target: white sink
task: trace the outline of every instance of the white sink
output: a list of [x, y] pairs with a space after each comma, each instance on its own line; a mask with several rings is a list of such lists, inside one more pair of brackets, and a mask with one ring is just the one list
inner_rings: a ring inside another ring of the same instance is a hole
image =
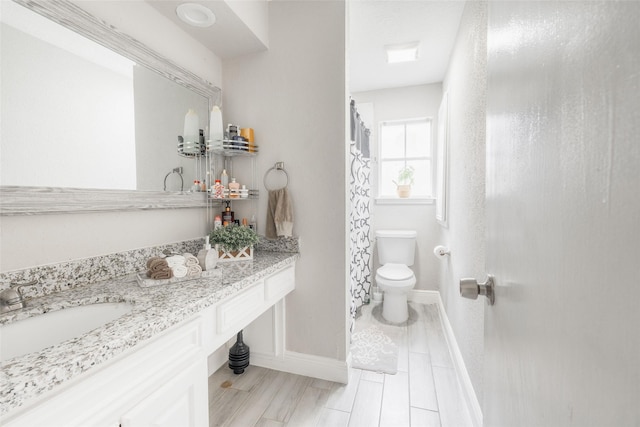
[[133, 305], [128, 303], [99, 303], [72, 307], [35, 316], [4, 325], [0, 325], [0, 361], [5, 361], [14, 357], [36, 352], [48, 347], [78, 336], [97, 328], [128, 313], [133, 309]]

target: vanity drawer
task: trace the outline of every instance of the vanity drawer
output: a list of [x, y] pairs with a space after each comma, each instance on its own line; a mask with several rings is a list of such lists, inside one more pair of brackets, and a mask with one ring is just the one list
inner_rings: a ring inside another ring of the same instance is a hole
[[230, 300], [219, 305], [217, 309], [217, 329], [218, 333], [222, 333], [232, 329], [238, 329], [238, 326], [243, 319], [251, 317], [255, 311], [260, 310], [264, 303], [264, 281], [259, 281], [253, 287], [234, 297]]
[[265, 296], [267, 301], [279, 300], [295, 288], [295, 269], [293, 265], [265, 279]]

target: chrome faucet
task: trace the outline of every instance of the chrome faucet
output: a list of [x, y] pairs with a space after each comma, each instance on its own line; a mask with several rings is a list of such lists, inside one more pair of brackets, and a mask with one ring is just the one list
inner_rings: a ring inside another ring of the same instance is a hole
[[0, 293], [0, 314], [24, 308], [26, 304], [21, 292], [21, 288], [27, 286], [32, 286], [37, 284], [39, 280], [35, 280], [28, 282], [19, 284], [17, 283], [11, 283], [9, 288], [4, 289]]

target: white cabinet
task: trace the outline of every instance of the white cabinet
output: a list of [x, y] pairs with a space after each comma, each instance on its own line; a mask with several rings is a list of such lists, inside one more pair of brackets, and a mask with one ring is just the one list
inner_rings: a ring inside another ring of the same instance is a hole
[[28, 426], [122, 426], [163, 425], [208, 426], [208, 409], [206, 356], [201, 347], [202, 322], [199, 316], [175, 328], [155, 339], [150, 343], [135, 351], [82, 378], [69, 387], [2, 424], [7, 427]]
[[173, 427], [178, 426], [189, 427], [208, 426], [208, 399], [202, 399], [208, 394], [207, 382], [202, 380], [202, 368], [203, 358], [194, 361], [190, 358], [185, 358], [182, 362], [176, 365], [175, 375], [162, 385], [155, 391], [122, 416], [120, 426], [125, 427], [141, 427], [145, 426], [164, 427]]
[[265, 299], [269, 302], [274, 303], [281, 299], [295, 288], [295, 270], [294, 266], [289, 266], [281, 271], [265, 279]]
[[238, 326], [253, 320], [254, 314], [258, 314], [265, 310], [261, 309], [265, 305], [264, 290], [264, 282], [260, 280], [246, 290], [227, 301], [220, 304], [217, 309], [217, 333], [223, 333], [233, 331], [238, 332]]

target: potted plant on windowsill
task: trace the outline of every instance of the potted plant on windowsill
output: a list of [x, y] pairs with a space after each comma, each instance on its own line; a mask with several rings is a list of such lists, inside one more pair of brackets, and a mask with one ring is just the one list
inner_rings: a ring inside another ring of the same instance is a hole
[[397, 188], [398, 197], [403, 198], [409, 198], [411, 191], [411, 187], [414, 181], [414, 168], [411, 166], [405, 166], [401, 168], [398, 174], [398, 182], [393, 181]]
[[232, 224], [212, 230], [209, 237], [211, 244], [216, 245], [218, 252], [218, 262], [250, 260], [253, 259], [253, 245], [259, 241], [259, 237], [254, 230], [248, 227], [235, 225]]

